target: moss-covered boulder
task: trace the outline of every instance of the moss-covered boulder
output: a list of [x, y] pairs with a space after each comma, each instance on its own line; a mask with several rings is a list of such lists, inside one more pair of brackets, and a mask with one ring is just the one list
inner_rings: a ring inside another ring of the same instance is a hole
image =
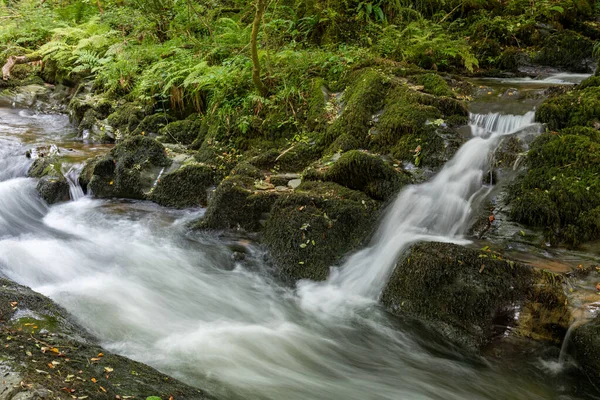
[[431, 94], [437, 96], [453, 96], [453, 93], [445, 79], [439, 75], [434, 73], [427, 73], [429, 74], [415, 75], [412, 79], [416, 84], [423, 85], [423, 92]]
[[264, 242], [269, 249], [283, 279], [292, 282], [301, 279], [323, 280], [327, 277], [329, 268], [349, 252], [358, 247], [370, 234], [377, 216], [378, 203], [361, 192], [351, 190], [331, 182], [303, 182], [294, 192], [281, 195], [274, 205], [264, 231]]
[[197, 222], [194, 226], [199, 229], [223, 230], [228, 229], [241, 229], [250, 232], [261, 231], [266, 215], [279, 195], [276, 191], [256, 190], [255, 185], [256, 179], [243, 175], [232, 175], [222, 181], [212, 195], [206, 212], [203, 218]]
[[168, 124], [158, 131], [161, 136], [160, 140], [169, 143], [179, 143], [185, 145], [189, 145], [196, 141], [201, 142], [203, 141], [208, 129], [202, 119], [197, 118], [195, 119], [189, 119], [172, 122]]
[[598, 175], [600, 168], [600, 144], [597, 133], [594, 129], [580, 127], [564, 129], [562, 134], [542, 134], [532, 144], [527, 158], [528, 168], [517, 180], [510, 190], [510, 216], [513, 220], [527, 225], [544, 229], [547, 240], [556, 243], [562, 242], [574, 247], [583, 242], [600, 238], [600, 221], [599, 217], [600, 197], [600, 179]]
[[536, 113], [536, 118], [539, 122], [546, 123], [549, 129], [555, 131], [566, 127], [585, 126], [593, 126], [600, 121], [600, 87], [596, 86], [587, 86], [581, 89], [577, 89], [555, 95], [544, 102], [538, 109]]
[[410, 182], [409, 176], [396, 170], [390, 165], [377, 156], [362, 151], [352, 150], [341, 155], [339, 159], [331, 168], [327, 170], [323, 176], [324, 180], [334, 182], [352, 189], [361, 191], [373, 198], [377, 200], [385, 200], [399, 191], [402, 187]]
[[107, 117], [106, 121], [108, 125], [125, 135], [133, 132], [144, 118], [145, 116], [145, 111], [143, 107], [134, 103], [126, 103], [115, 107], [115, 111]]
[[167, 157], [164, 147], [156, 140], [143, 136], [134, 136], [116, 145], [107, 155], [95, 163], [92, 175], [87, 188], [97, 197], [104, 198], [119, 197], [137, 199], [145, 199], [148, 193], [162, 170], [173, 162]]
[[93, 399], [109, 399], [129, 397], [144, 398], [151, 396], [181, 398], [198, 400], [211, 398], [200, 390], [188, 386], [145, 365], [112, 353], [100, 347], [94, 338], [75, 322], [65, 310], [43, 295], [5, 279], [0, 279], [0, 345], [2, 349], [2, 380], [0, 384], [0, 399], [47, 399], [70, 398], [70, 394], [62, 397], [60, 393], [76, 393], [77, 397]]
[[174, 122], [175, 118], [168, 114], [164, 113], [159, 113], [146, 116], [132, 132], [132, 135], [155, 135], [159, 134], [159, 131], [170, 123]]
[[367, 68], [354, 73], [350, 84], [345, 90], [342, 97], [343, 110], [341, 114], [329, 127], [325, 136], [325, 144], [328, 145], [335, 141], [341, 134], [347, 134], [357, 139], [361, 144], [365, 142], [369, 130], [373, 124], [373, 115], [380, 111], [383, 107], [386, 92], [389, 87], [390, 77], [386, 74], [374, 68]]
[[180, 208], [206, 206], [208, 193], [209, 188], [216, 184], [217, 178], [215, 172], [212, 168], [205, 165], [195, 163], [182, 166], [174, 171], [168, 173], [161, 176], [156, 185], [149, 196], [149, 199], [161, 205], [171, 207]]
[[63, 177], [45, 176], [39, 180], [36, 187], [39, 194], [48, 204], [53, 204], [70, 200], [69, 186], [68, 182]]
[[600, 317], [597, 317], [589, 322], [576, 327], [572, 335], [568, 344], [568, 351], [575, 359], [579, 365], [592, 381], [600, 379]]
[[592, 72], [595, 61], [592, 56], [593, 42], [588, 38], [574, 31], [566, 30], [552, 34], [544, 40], [542, 48], [534, 58], [534, 62], [543, 65], [562, 68], [574, 72]]
[[[553, 340], [564, 335], [568, 321], [568, 313], [565, 319], [564, 298], [560, 285], [551, 286], [540, 273], [522, 264], [504, 260], [491, 252], [469, 249], [455, 244], [430, 242], [417, 244], [411, 247], [398, 264], [381, 296], [381, 302], [392, 314], [413, 316], [429, 322], [453, 341], [470, 347], [479, 348], [506, 331], [507, 325], [515, 324], [515, 314], [526, 305], [531, 318], [522, 327], [522, 335]], [[547, 291], [536, 289], [540, 285], [548, 285]]]
[[36, 188], [41, 197], [49, 204], [53, 204], [64, 201], [70, 200], [69, 185], [61, 170], [61, 162], [58, 155], [51, 155], [37, 158], [28, 170], [28, 176], [35, 178], [39, 178]]

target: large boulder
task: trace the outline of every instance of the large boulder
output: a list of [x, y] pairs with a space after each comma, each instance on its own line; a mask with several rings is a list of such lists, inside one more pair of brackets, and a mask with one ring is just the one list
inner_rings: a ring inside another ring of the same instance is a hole
[[546, 272], [539, 272], [523, 264], [505, 260], [493, 252], [471, 249], [448, 243], [427, 242], [413, 245], [398, 263], [381, 297], [381, 302], [392, 314], [413, 316], [426, 321], [453, 341], [471, 348], [479, 348], [505, 332], [508, 326], [514, 326], [517, 334], [536, 339], [560, 342], [568, 326], [569, 314], [565, 306], [566, 299], [558, 277]]
[[167, 157], [165, 149], [160, 143], [153, 139], [143, 136], [133, 136], [116, 145], [109, 153], [94, 164], [93, 172], [87, 188], [97, 197], [104, 198], [119, 197], [137, 199], [145, 199], [162, 171], [173, 162]]
[[201, 391], [188, 386], [145, 365], [112, 353], [100, 347], [94, 338], [75, 322], [65, 310], [46, 297], [14, 282], [0, 278], [0, 344], [2, 348], [0, 394], [0, 399], [13, 400], [20, 399], [84, 398], [94, 399], [137, 398], [156, 396], [163, 398], [206, 399], [210, 398]]
[[193, 163], [181, 167], [174, 171], [162, 175], [149, 196], [149, 199], [159, 204], [164, 206], [180, 208], [206, 206], [207, 203], [208, 191], [218, 181], [214, 170], [210, 167], [201, 164]]
[[265, 219], [265, 214], [269, 212], [279, 193], [273, 190], [257, 190], [254, 178], [244, 175], [232, 175], [221, 182], [212, 196], [204, 217], [196, 223], [195, 228], [216, 230], [233, 229], [241, 229], [250, 232], [255, 232], [261, 230]]
[[352, 190], [331, 182], [314, 182], [308, 181], [303, 183], [293, 192], [282, 194], [273, 207], [264, 231], [264, 241], [279, 269], [282, 278], [290, 282], [302, 279], [322, 280], [327, 277], [330, 266], [335, 264], [346, 254], [359, 246], [370, 234], [377, 216], [379, 203], [360, 192]]
[[594, 381], [600, 378], [600, 315], [588, 323], [573, 327], [574, 331], [568, 345], [569, 352], [575, 359], [580, 366], [589, 377]]

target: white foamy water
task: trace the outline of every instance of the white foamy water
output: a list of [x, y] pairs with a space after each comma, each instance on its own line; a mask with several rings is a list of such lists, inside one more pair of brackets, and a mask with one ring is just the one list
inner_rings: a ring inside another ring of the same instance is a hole
[[[431, 182], [406, 188], [387, 212], [370, 247], [351, 256], [325, 283], [304, 282], [297, 290], [281, 286], [272, 279], [259, 247], [186, 232], [185, 223], [202, 213], [168, 210], [149, 203], [93, 200], [85, 197], [48, 208], [35, 193], [35, 181], [15, 172], [0, 177], [0, 274], [50, 296], [75, 316], [108, 349], [149, 364], [224, 399], [315, 400], [507, 399], [522, 400], [558, 398], [555, 376], [545, 376], [536, 366], [521, 362], [518, 366], [487, 363], [449, 345], [413, 321], [392, 319], [376, 305], [375, 300], [399, 255], [409, 244], [419, 240], [459, 241], [474, 202], [488, 190], [481, 183], [490, 151], [501, 137], [532, 124], [529, 117], [487, 115], [472, 117], [474, 135]], [[233, 261], [231, 245], [246, 246], [246, 261]], [[3, 134], [0, 126], [0, 140], [16, 137]], [[9, 154], [20, 152], [16, 146]]]

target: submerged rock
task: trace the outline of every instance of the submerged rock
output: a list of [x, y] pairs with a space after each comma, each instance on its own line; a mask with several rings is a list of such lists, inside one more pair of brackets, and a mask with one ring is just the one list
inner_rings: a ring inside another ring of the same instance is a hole
[[[559, 279], [547, 279], [544, 274], [555, 276], [549, 273], [541, 273], [523, 264], [504, 260], [493, 253], [469, 249], [455, 244], [430, 242], [413, 245], [398, 264], [381, 296], [381, 302], [392, 314], [413, 316], [429, 322], [451, 340], [472, 348], [479, 348], [506, 331], [507, 326], [516, 326], [518, 334], [536, 339], [555, 341], [560, 341], [566, 330], [569, 316], [565, 306], [565, 298]], [[523, 314], [517, 318], [518, 311]]]
[[78, 398], [100, 399], [109, 398], [145, 398], [149, 396], [171, 397], [181, 399], [210, 399], [202, 391], [188, 386], [145, 365], [106, 351], [99, 346], [94, 338], [81, 328], [65, 310], [44, 296], [8, 280], [0, 278], [0, 345], [2, 349], [0, 368], [3, 377], [0, 386], [0, 400], [50, 399], [71, 397], [60, 393], [76, 394]]

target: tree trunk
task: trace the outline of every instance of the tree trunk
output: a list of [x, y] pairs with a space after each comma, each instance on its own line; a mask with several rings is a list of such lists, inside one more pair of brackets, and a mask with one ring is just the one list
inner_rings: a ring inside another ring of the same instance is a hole
[[267, 0], [256, 0], [256, 13], [252, 27], [251, 40], [251, 56], [253, 65], [252, 76], [253, 81], [259, 93], [264, 97], [268, 94], [268, 90], [260, 78], [260, 63], [258, 55], [257, 43], [257, 39], [260, 26], [267, 4]]
[[41, 60], [43, 56], [35, 54], [20, 56], [10, 56], [5, 64], [2, 69], [3, 80], [8, 80], [11, 75], [11, 71], [14, 66], [18, 64], [24, 64], [32, 62]]

